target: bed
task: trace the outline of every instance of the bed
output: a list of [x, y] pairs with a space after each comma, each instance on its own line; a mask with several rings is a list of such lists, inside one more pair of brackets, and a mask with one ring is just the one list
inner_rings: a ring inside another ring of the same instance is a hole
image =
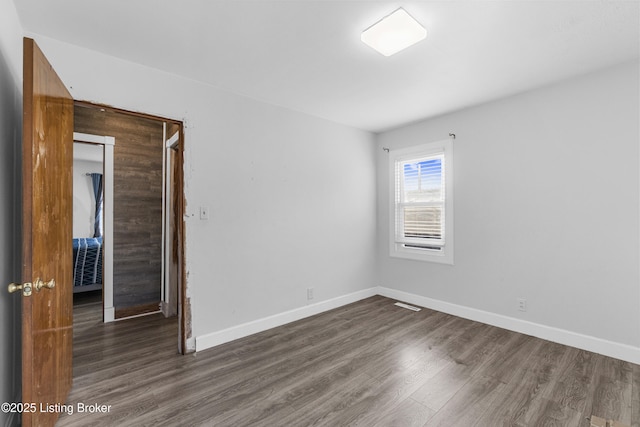
[[95, 238], [73, 238], [73, 273], [74, 293], [91, 291], [95, 290], [102, 289], [103, 260], [102, 237]]

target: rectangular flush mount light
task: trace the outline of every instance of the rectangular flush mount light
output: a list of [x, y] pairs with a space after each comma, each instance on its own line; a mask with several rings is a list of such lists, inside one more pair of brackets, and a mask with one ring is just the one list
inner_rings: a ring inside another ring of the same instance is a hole
[[361, 37], [362, 42], [363, 42], [385, 56], [390, 56], [422, 40], [426, 37], [426, 29], [413, 18], [404, 10], [404, 9], [400, 8], [362, 32]]

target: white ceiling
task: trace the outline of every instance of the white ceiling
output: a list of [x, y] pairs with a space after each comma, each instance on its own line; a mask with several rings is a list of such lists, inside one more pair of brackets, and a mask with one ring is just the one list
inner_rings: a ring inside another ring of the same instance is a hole
[[[589, 0], [531, 1], [469, 1], [261, 0], [256, 1], [168, 0], [113, 0], [105, 1], [69, 0], [14, 0], [25, 31], [50, 37], [207, 83], [222, 89], [370, 131], [379, 131], [535, 88], [555, 81], [640, 58], [640, 1]], [[403, 7], [427, 28], [425, 40], [391, 57], [384, 57], [359, 41], [361, 31], [399, 7]]]

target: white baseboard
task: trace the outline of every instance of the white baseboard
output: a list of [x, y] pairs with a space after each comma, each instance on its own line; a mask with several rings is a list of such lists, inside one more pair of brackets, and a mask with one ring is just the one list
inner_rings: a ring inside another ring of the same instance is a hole
[[499, 327], [554, 342], [601, 354], [640, 365], [640, 348], [574, 332], [527, 321], [472, 308], [450, 303], [384, 287], [377, 287], [377, 294], [387, 297], [464, 318]]
[[104, 310], [104, 323], [107, 323], [115, 321], [115, 308], [113, 307], [105, 307]]
[[320, 302], [281, 313], [246, 323], [223, 330], [199, 336], [196, 337], [195, 346], [196, 351], [201, 351], [228, 342], [276, 327], [280, 326], [339, 307], [373, 296], [377, 294], [377, 288], [370, 288], [343, 296]]
[[195, 351], [201, 351], [228, 342], [343, 306], [375, 295], [379, 295], [464, 318], [517, 332], [626, 361], [640, 365], [640, 348], [570, 331], [523, 320], [430, 298], [384, 287], [375, 287], [346, 295], [246, 323], [223, 330], [195, 337]]
[[159, 310], [155, 311], [145, 312], [140, 314], [123, 317], [117, 319], [111, 321], [116, 322], [138, 318], [161, 313], [161, 312], [162, 311]]

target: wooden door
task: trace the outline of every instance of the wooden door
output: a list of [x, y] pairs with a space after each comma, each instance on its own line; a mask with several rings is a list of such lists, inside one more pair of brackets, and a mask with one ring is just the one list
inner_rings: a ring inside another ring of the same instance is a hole
[[[34, 403], [36, 410], [23, 412], [22, 419], [23, 426], [53, 426], [59, 413], [40, 410], [64, 404], [72, 384], [72, 168], [73, 142], [73, 99], [49, 63], [33, 40], [24, 38], [23, 145], [23, 255], [22, 280], [35, 284], [29, 297], [23, 287], [22, 304], [22, 398], [24, 403]], [[38, 290], [36, 285], [38, 278], [44, 282], [55, 280], [55, 287]]]

